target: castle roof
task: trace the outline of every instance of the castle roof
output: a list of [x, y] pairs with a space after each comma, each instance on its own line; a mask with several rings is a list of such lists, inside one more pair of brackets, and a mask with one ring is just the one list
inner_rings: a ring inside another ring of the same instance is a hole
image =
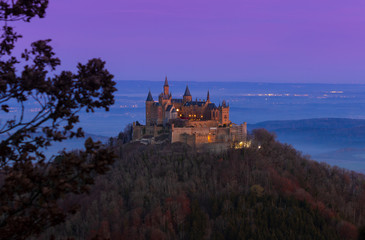
[[185, 91], [184, 96], [191, 96], [188, 86], [186, 86], [186, 90]]
[[215, 104], [213, 103], [209, 103], [208, 105], [208, 109], [212, 110], [210, 109], [216, 109], [217, 108]]
[[168, 105], [168, 108], [167, 106], [166, 111], [171, 111], [171, 110], [173, 107], [173, 105]]
[[183, 105], [186, 106], [197, 106], [201, 107], [205, 105], [206, 102], [204, 101], [189, 101], [191, 102], [187, 102]]
[[183, 99], [171, 99], [171, 102], [174, 103], [182, 103], [183, 101]]
[[168, 84], [167, 77], [166, 75], [165, 80], [164, 86], [170, 86]]
[[150, 91], [149, 91], [146, 101], [154, 101], [152, 95]]

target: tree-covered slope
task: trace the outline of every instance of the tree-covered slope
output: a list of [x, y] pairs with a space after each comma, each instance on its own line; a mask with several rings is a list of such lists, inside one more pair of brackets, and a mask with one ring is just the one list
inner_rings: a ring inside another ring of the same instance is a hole
[[112, 144], [119, 156], [109, 174], [99, 177], [89, 196], [69, 198], [63, 203], [80, 202], [80, 211], [69, 219], [65, 224], [49, 230], [43, 237], [47, 238], [53, 234], [57, 237], [73, 237], [77, 239], [90, 239], [96, 236], [106, 239], [327, 239], [357, 239], [359, 226], [365, 226], [365, 177], [360, 174], [313, 161], [305, 158], [289, 145], [279, 143], [266, 130], [255, 130], [253, 143], [249, 149], [231, 150], [220, 154], [206, 153], [197, 153], [187, 146], [179, 144], [163, 146], [147, 146], [135, 144], [119, 144], [117, 140]]

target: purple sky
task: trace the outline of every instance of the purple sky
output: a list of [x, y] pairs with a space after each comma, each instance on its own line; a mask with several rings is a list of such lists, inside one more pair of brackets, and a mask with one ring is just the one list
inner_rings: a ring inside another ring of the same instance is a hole
[[17, 26], [17, 30], [25, 36], [20, 44], [23, 49], [30, 41], [52, 37], [55, 50], [62, 61], [62, 69], [75, 69], [77, 62], [84, 62], [91, 57], [100, 57], [107, 62], [107, 67], [117, 80], [163, 80], [166, 73], [170, 81], [224, 81], [326, 83], [365, 83], [365, 0], [359, 0], [243, 0], [121, 0], [51, 0], [46, 18]]

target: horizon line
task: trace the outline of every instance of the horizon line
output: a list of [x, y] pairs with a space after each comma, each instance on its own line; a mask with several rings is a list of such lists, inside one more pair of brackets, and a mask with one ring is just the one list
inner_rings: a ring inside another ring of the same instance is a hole
[[[300, 84], [308, 84], [317, 85], [321, 84], [328, 85], [365, 85], [365, 83], [338, 83], [318, 82], [314, 82], [316, 83], [310, 82], [270, 82], [250, 81], [218, 81], [220, 80], [214, 81], [215, 80], [209, 81], [187, 80], [169, 80], [169, 82], [176, 82], [195, 83], [247, 83], [266, 84], [295, 84], [299, 85]], [[143, 82], [141, 81], [152, 82], [162, 82], [165, 80], [136, 80], [120, 79], [116, 79], [113, 81], [138, 81]]]

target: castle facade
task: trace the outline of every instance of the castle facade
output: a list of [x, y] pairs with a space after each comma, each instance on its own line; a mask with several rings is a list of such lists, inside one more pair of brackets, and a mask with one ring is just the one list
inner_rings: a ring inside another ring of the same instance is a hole
[[210, 101], [210, 96], [208, 90], [206, 100], [192, 100], [192, 96], [187, 85], [182, 99], [173, 98], [169, 90], [168, 80], [166, 76], [163, 88], [163, 92], [158, 97], [158, 101], [154, 101], [151, 92], [149, 91], [146, 101], [146, 126], [160, 125], [164, 125], [175, 119], [183, 119], [193, 121], [215, 121], [222, 125], [226, 125], [230, 124], [229, 115], [229, 107], [224, 100], [218, 107]]

